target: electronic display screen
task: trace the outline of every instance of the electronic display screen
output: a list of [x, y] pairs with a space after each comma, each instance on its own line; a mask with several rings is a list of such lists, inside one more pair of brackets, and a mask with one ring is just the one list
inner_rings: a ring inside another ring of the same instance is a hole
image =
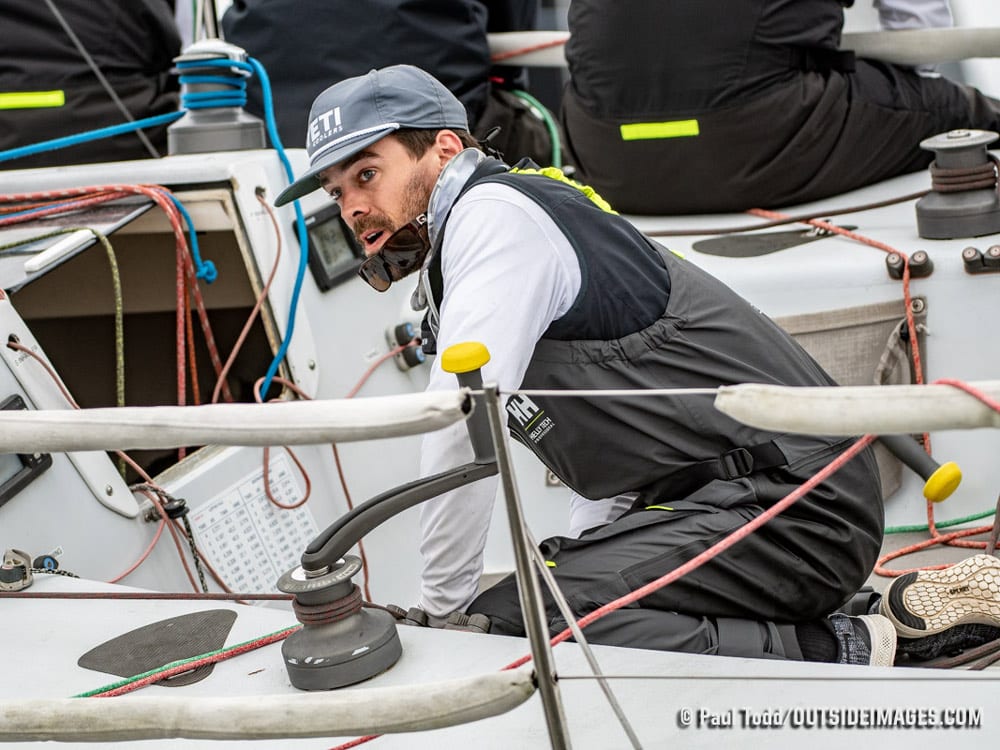
[[[31, 454], [0, 454], [0, 506], [4, 505], [41, 474], [45, 472], [52, 464], [51, 454], [33, 453]], [[13, 394], [0, 401], [0, 410], [18, 410], [27, 408], [23, 398], [18, 394]]]
[[364, 256], [351, 231], [341, 217], [339, 207], [334, 203], [304, 218], [309, 238], [309, 266], [318, 287], [325, 291], [354, 275]]
[[23, 463], [18, 454], [0, 454], [0, 485], [7, 482], [20, 472], [23, 467]]

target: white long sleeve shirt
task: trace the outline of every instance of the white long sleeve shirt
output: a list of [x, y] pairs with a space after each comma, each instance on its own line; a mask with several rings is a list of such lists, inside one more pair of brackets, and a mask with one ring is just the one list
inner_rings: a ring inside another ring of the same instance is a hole
[[949, 0], [874, 0], [873, 5], [877, 11], [881, 28], [888, 30], [949, 27], [953, 25], [953, 20]]
[[[519, 388], [537, 342], [550, 324], [568, 311], [580, 290], [581, 277], [579, 264], [573, 247], [544, 210], [515, 189], [494, 183], [474, 186], [453, 206], [441, 251], [444, 294], [439, 311], [438, 353], [463, 341], [479, 341], [487, 346], [492, 358], [483, 369], [484, 382], [496, 382], [502, 390]], [[428, 501], [421, 506], [421, 552], [424, 562], [419, 606], [434, 618], [465, 608], [474, 597], [483, 567], [484, 548], [497, 486], [494, 476]], [[473, 456], [464, 422], [424, 436], [420, 472], [426, 476], [469, 462]], [[454, 375], [443, 371], [435, 359], [428, 390], [453, 389], [458, 385]]]

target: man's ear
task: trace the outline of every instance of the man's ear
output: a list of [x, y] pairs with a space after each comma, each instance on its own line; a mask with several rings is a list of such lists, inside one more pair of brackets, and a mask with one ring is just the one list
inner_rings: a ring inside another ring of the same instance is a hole
[[454, 132], [448, 129], [444, 129], [437, 132], [434, 147], [435, 151], [438, 156], [442, 167], [465, 148], [459, 136]]

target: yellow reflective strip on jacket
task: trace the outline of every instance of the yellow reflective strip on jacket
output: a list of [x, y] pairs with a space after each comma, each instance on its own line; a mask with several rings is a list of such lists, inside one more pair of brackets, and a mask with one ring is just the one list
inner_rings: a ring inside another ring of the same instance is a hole
[[550, 166], [539, 169], [527, 168], [511, 168], [510, 173], [542, 175], [566, 184], [580, 191], [597, 206], [606, 212], [617, 215], [608, 202], [604, 199], [591, 187], [578, 182], [568, 177], [558, 168]]
[[659, 505], [651, 505], [644, 508], [647, 510], [660, 510], [671, 511], [675, 510], [672, 507]]
[[661, 122], [631, 123], [620, 125], [620, 132], [623, 141], [647, 140], [699, 136], [699, 125], [696, 119], [691, 120], [684, 120]]
[[15, 109], [54, 108], [65, 106], [65, 95], [63, 89], [53, 91], [17, 92], [0, 93], [0, 110]]

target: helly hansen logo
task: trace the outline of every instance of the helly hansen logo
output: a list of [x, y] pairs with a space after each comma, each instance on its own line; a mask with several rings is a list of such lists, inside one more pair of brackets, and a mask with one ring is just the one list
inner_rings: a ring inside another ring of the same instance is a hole
[[537, 444], [554, 426], [554, 421], [528, 397], [523, 395], [515, 395], [508, 399], [506, 406], [507, 412], [517, 423], [520, 428], [531, 441]]
[[541, 412], [539, 408], [531, 399], [526, 396], [520, 395], [514, 395], [507, 401], [506, 408], [510, 416], [514, 417], [517, 421], [520, 427], [524, 428], [535, 416]]
[[343, 126], [341, 120], [341, 108], [337, 106], [318, 115], [310, 121], [308, 130], [309, 148], [310, 150], [334, 135], [343, 131]]

